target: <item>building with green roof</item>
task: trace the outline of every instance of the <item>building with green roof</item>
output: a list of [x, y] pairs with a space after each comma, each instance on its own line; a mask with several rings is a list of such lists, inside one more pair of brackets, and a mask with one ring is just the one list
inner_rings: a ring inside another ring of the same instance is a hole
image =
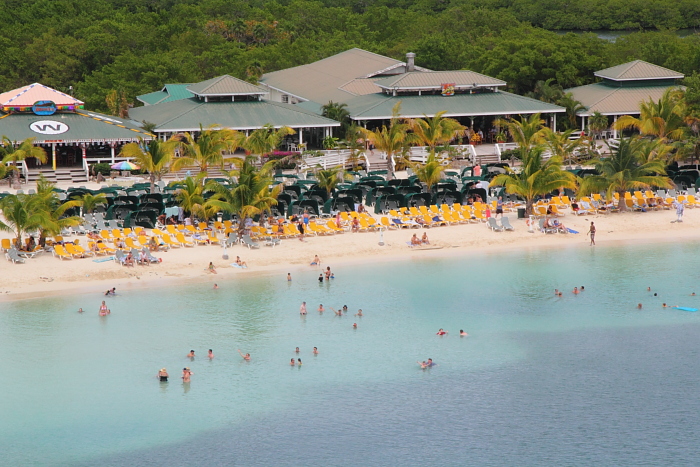
[[[213, 127], [233, 129], [247, 133], [269, 124], [277, 128], [285, 126], [295, 129], [298, 133], [289, 140], [290, 148], [305, 143], [320, 145], [322, 139], [330, 133], [331, 128], [340, 126], [339, 122], [323, 117], [317, 113], [294, 105], [266, 100], [264, 96], [269, 93], [266, 89], [228, 75], [224, 75], [198, 83], [183, 85], [187, 93], [182, 91], [182, 87], [171, 89], [172, 85], [166, 85], [161, 91], [140, 96], [137, 99], [147, 105], [130, 109], [130, 117], [135, 121], [155, 123], [155, 133], [164, 139], [176, 134], [186, 132], [198, 132], [202, 128]], [[175, 92], [179, 92], [179, 98], [174, 97]]]
[[[23, 87], [0, 94], [0, 134], [17, 143], [33, 137], [36, 145], [42, 147], [48, 155], [49, 163], [54, 171], [59, 167], [74, 167], [85, 169], [92, 163], [99, 161], [114, 161], [117, 150], [124, 144], [137, 141], [141, 138], [149, 141], [153, 136], [128, 120], [84, 110], [83, 102], [71, 96], [38, 83], [34, 83]], [[25, 162], [30, 169], [37, 167], [37, 161], [30, 159]]]
[[442, 111], [446, 111], [445, 115], [456, 119], [475, 131], [493, 132], [493, 121], [498, 117], [502, 117], [540, 113], [553, 127], [556, 123], [556, 114], [565, 112], [565, 108], [503, 91], [507, 83], [501, 80], [468, 70], [432, 71], [415, 65], [415, 54], [408, 53], [404, 62], [379, 55], [359, 49], [352, 49], [309, 64], [265, 74], [261, 79], [260, 85], [270, 90], [270, 99], [293, 103], [297, 106], [320, 114], [322, 107], [330, 101], [346, 104], [351, 119], [367, 127], [379, 126], [391, 118], [394, 105], [401, 100], [401, 117], [431, 117]]
[[[640, 106], [643, 102], [651, 100], [658, 101], [668, 89], [678, 87], [678, 81], [685, 76], [678, 72], [640, 60], [636, 60], [594, 72], [595, 77], [601, 78], [600, 82], [565, 90], [572, 94], [575, 99], [582, 103], [585, 108], [577, 114], [581, 117], [582, 129], [586, 128], [586, 119], [596, 112], [609, 117], [611, 123], [617, 120], [620, 115], [640, 115]], [[617, 137], [616, 129], [611, 136]]]

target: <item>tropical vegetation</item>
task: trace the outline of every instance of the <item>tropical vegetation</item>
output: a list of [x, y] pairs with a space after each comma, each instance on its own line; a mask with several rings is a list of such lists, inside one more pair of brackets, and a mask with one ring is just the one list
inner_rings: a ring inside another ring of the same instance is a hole
[[170, 170], [170, 165], [174, 157], [175, 151], [180, 143], [173, 139], [163, 142], [156, 139], [147, 142], [140, 138], [138, 142], [128, 143], [121, 148], [120, 155], [126, 157], [132, 158], [133, 162], [139, 165], [140, 169], [148, 173], [150, 181], [150, 190], [153, 194], [156, 181], [160, 181], [165, 174]]
[[217, 128], [213, 126], [205, 129], [200, 126], [200, 132], [196, 135], [186, 132], [176, 148], [182, 155], [174, 159], [170, 167], [170, 171], [177, 171], [186, 167], [197, 166], [201, 174], [206, 174], [209, 167], [215, 166], [223, 168], [225, 152], [233, 152], [245, 142], [245, 135], [234, 130]]
[[655, 188], [671, 188], [673, 185], [670, 179], [666, 176], [664, 159], [648, 159], [643, 149], [647, 141], [641, 138], [624, 138], [616, 145], [611, 147], [611, 153], [608, 157], [591, 161], [599, 174], [588, 176], [583, 179], [579, 188], [580, 193], [597, 193], [605, 191], [608, 199], [613, 199], [613, 192], [619, 195], [618, 208], [621, 212], [627, 209], [625, 201], [625, 192], [632, 190], [637, 190]]

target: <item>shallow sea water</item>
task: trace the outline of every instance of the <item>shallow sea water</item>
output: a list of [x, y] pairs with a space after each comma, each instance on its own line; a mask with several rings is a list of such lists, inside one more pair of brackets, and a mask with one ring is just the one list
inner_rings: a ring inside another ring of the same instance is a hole
[[[296, 273], [290, 285], [283, 275], [222, 280], [218, 291], [205, 284], [137, 291], [107, 299], [112, 315], [102, 318], [96, 314], [102, 297], [62, 297], [0, 304], [0, 352], [4, 358], [0, 404], [0, 465], [547, 465], [697, 465], [700, 450], [697, 446], [700, 379], [698, 314], [661, 308], [661, 303], [700, 307], [695, 266], [698, 243], [496, 253], [335, 268], [337, 279], [319, 286], [317, 269]], [[415, 362], [432, 357], [439, 366], [424, 372]], [[169, 383], [159, 383], [154, 375], [165, 365], [171, 376]], [[186, 365], [195, 373], [189, 386], [178, 378]], [[351, 315], [338, 318], [329, 310], [347, 304]], [[300, 318], [299, 303], [305, 299], [310, 314]], [[242, 361], [236, 349], [252, 353], [252, 362]], [[291, 357], [303, 359], [302, 368], [288, 366]], [[586, 292], [574, 297], [570, 289], [583, 284]], [[440, 326], [451, 332], [443, 338], [434, 335]], [[184, 357], [191, 348], [197, 352], [194, 362]], [[205, 356], [210, 347], [217, 357], [211, 362]], [[322, 316], [316, 310], [320, 302], [328, 309]], [[553, 297], [554, 287], [564, 291], [562, 298]], [[465, 329], [471, 336], [459, 338], [459, 329]], [[365, 317], [351, 316], [362, 307]], [[659, 297], [645, 291], [650, 285]]]

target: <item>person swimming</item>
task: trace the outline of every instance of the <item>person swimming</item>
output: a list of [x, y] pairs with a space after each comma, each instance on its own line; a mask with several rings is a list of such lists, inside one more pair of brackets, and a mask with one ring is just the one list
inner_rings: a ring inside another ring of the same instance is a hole
[[574, 294], [578, 294], [580, 293], [578, 287], [574, 287], [573, 291], [571, 292]]
[[460, 335], [461, 337], [468, 336], [468, 335], [465, 331], [460, 329]]
[[290, 366], [295, 366], [295, 359], [293, 358], [291, 358], [290, 362]]
[[343, 313], [347, 313], [348, 311], [348, 309], [347, 305], [343, 305], [342, 310]]
[[213, 289], [218, 289], [218, 287], [219, 289], [218, 284], [215, 283], [213, 287]]
[[182, 376], [183, 382], [188, 383], [191, 381], [191, 377], [193, 374], [190, 369], [189, 367], [185, 367], [184, 369], [183, 367], [183, 374]]
[[359, 308], [358, 313], [355, 314], [355, 316], [357, 316], [362, 317], [363, 315], [362, 309], [360, 309]]
[[300, 348], [298, 347], [296, 347], [295, 352], [295, 353], [299, 354], [297, 353], [300, 353]]
[[446, 331], [442, 328], [440, 328], [438, 332], [436, 334], [440, 336], [446, 335], [449, 332], [447, 331]]
[[79, 308], [78, 313], [83, 313], [84, 312], [82, 308]]
[[249, 361], [251, 360], [251, 357], [249, 353], [244, 354], [238, 349], [239, 354], [241, 355], [244, 360]]
[[323, 313], [325, 310], [322, 304], [320, 304], [318, 308], [318, 312], [321, 313]]
[[356, 329], [357, 329], [357, 323], [353, 323], [353, 328]]
[[210, 360], [214, 358], [213, 350], [211, 349], [209, 349], [208, 352], [208, 357]]
[[319, 353], [317, 347], [314, 347], [313, 349], [313, 353], [314, 355], [318, 355]]
[[288, 273], [287, 277], [287, 281], [290, 282], [292, 281], [291, 273]]
[[421, 361], [417, 361], [417, 362], [423, 370], [427, 369], [428, 367], [428, 365], [426, 361], [420, 362]]
[[191, 351], [187, 354], [187, 358], [194, 359], [195, 357], [195, 351], [193, 350], [189, 350]]
[[554, 294], [555, 296], [559, 295], [559, 290], [557, 289], [555, 289]]
[[638, 309], [642, 309], [642, 305], [640, 302], [637, 306]]
[[301, 358], [298, 358], [297, 361], [298, 361], [298, 365], [296, 365], [300, 367], [302, 366], [302, 362]]
[[437, 364], [433, 362], [432, 358], [428, 358], [427, 362], [427, 366], [430, 367], [436, 366]]
[[342, 316], [342, 309], [337, 310], [333, 309], [335, 308], [329, 307], [335, 314], [337, 316]]
[[168, 374], [166, 370], [166, 368], [162, 368], [158, 373], [158, 375], [159, 381], [163, 382], [167, 382], [168, 380]]

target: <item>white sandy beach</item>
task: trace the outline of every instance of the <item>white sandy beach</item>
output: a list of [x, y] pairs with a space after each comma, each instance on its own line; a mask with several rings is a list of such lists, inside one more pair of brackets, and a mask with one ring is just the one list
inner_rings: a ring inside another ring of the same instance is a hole
[[[419, 229], [386, 230], [383, 235], [384, 245], [379, 246], [380, 236], [379, 232], [347, 233], [330, 236], [306, 237], [304, 242], [294, 239], [285, 239], [275, 248], [263, 246], [252, 250], [238, 245], [228, 249], [229, 261], [222, 260], [223, 248], [219, 246], [199, 246], [192, 248], [181, 248], [154, 254], [163, 259], [162, 263], [145, 266], [124, 267], [112, 261], [96, 263], [90, 258], [62, 261], [48, 253], [43, 253], [23, 264], [13, 264], [7, 261], [1, 261], [0, 301], [23, 299], [51, 295], [103, 291], [114, 286], [120, 291], [143, 287], [155, 287], [197, 282], [222, 285], [238, 276], [257, 274], [279, 274], [282, 282], [290, 271], [293, 277], [300, 274], [319, 274], [319, 268], [308, 266], [315, 254], [320, 256], [323, 268], [329, 265], [336, 274], [341, 273], [342, 264], [357, 263], [369, 264], [400, 259], [449, 256], [535, 248], [590, 247], [586, 233], [592, 220], [597, 225], [597, 248], [622, 243], [640, 243], [697, 240], [700, 221], [700, 209], [686, 209], [683, 223], [673, 223], [676, 211], [668, 210], [643, 213], [633, 212], [615, 214], [574, 216], [571, 212], [559, 220], [580, 234], [559, 234], [529, 233], [524, 220], [517, 220], [515, 212], [508, 215], [516, 232], [492, 232], [483, 223]], [[427, 232], [431, 245], [423, 247], [409, 248], [406, 243], [414, 233]], [[230, 267], [237, 254], [249, 264], [247, 269]], [[206, 270], [210, 260], [216, 266], [218, 274], [211, 274]], [[11, 234], [2, 232], [0, 238], [10, 238]], [[85, 237], [73, 237], [81, 239], [81, 244], [86, 245]]]

